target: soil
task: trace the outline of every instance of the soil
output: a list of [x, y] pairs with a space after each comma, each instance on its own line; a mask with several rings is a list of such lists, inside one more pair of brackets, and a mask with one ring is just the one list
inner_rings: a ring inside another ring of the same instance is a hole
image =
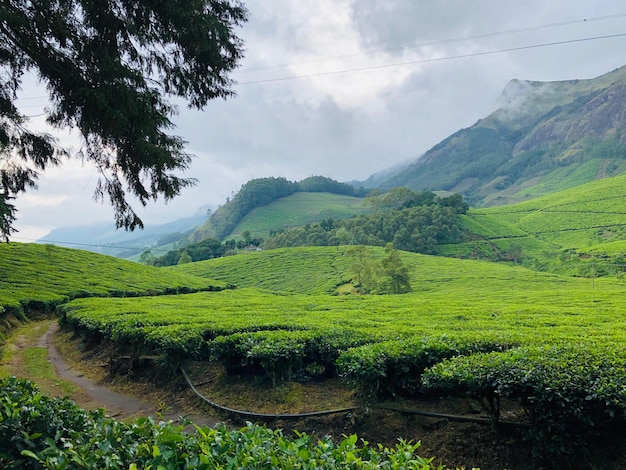
[[127, 418], [137, 416], [155, 415], [158, 411], [153, 403], [124, 394], [118, 393], [105, 386], [98, 385], [81, 373], [70, 367], [61, 355], [53, 339], [53, 335], [58, 329], [57, 323], [51, 323], [49, 329], [42, 335], [37, 346], [48, 348], [48, 357], [57, 374], [61, 379], [70, 381], [79, 387], [82, 392], [79, 397], [73, 397], [81, 407], [89, 409], [100, 408], [105, 408], [108, 414], [115, 417]]
[[[188, 363], [185, 367], [196, 389], [205, 397], [231, 408], [266, 413], [299, 413], [356, 406], [358, 410], [325, 416], [296, 419], [266, 419], [256, 421], [269, 427], [282, 429], [287, 436], [295, 430], [316, 436], [329, 435], [337, 438], [355, 433], [362, 439], [390, 447], [395, 445], [400, 437], [407, 441], [421, 441], [420, 456], [436, 456], [435, 462], [454, 468], [509, 469], [513, 470], [543, 468], [533, 461], [530, 447], [524, 442], [519, 427], [505, 427], [496, 433], [489, 424], [463, 422], [391, 411], [378, 404], [370, 407], [350, 388], [338, 380], [311, 381], [274, 384], [248, 376], [228, 376], [220, 367], [203, 363]], [[202, 402], [188, 387], [180, 375], [165, 374], [150, 358], [134, 369], [117, 368], [117, 374], [110, 374], [112, 352], [102, 345], [87, 344], [73, 332], [60, 330], [55, 322], [46, 321], [32, 324], [43, 331], [34, 346], [48, 349], [48, 357], [58, 377], [77, 385], [69, 397], [85, 408], [105, 408], [109, 415], [122, 419], [146, 416], [175, 421], [182, 416], [197, 424], [212, 426], [221, 423], [229, 427], [238, 427], [253, 419], [218, 411]], [[626, 433], [621, 429], [611, 440], [601, 443], [591, 443], [593, 454], [578, 462], [576, 468], [625, 470], [626, 466]], [[480, 410], [472, 401], [459, 399], [425, 399], [419, 400], [393, 401], [392, 407], [474, 417], [481, 417]], [[503, 420], [521, 421], [521, 411], [511, 403], [503, 407]], [[11, 368], [19, 368], [19, 354], [13, 354]], [[19, 349], [27, 347], [22, 337], [12, 344]]]

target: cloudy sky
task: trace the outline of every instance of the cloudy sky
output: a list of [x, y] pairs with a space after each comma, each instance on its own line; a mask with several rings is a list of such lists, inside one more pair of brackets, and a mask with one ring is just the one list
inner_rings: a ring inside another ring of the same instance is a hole
[[[626, 5], [617, 0], [310, 0], [248, 0], [249, 20], [239, 32], [246, 44], [246, 57], [235, 74], [237, 96], [227, 101], [213, 101], [201, 113], [183, 108], [175, 119], [176, 133], [188, 141], [188, 151], [197, 156], [187, 176], [198, 178], [199, 184], [168, 204], [156, 203], [139, 212], [147, 224], [156, 224], [191, 215], [202, 206], [217, 207], [251, 178], [280, 176], [295, 180], [319, 174], [343, 181], [364, 179], [374, 173], [416, 158], [448, 135], [477, 121], [498, 107], [500, 92], [512, 78], [545, 81], [592, 78], [626, 64], [626, 36], [599, 38], [626, 34]], [[92, 201], [97, 175], [91, 167], [68, 161], [59, 168], [50, 170], [40, 176], [39, 189], [20, 196], [16, 204], [19, 210], [15, 242], [40, 238], [55, 227], [114, 221], [110, 206]], [[28, 80], [18, 103], [36, 129], [45, 125], [45, 90]], [[81, 144], [72, 133], [60, 133], [60, 143], [76, 148]]]

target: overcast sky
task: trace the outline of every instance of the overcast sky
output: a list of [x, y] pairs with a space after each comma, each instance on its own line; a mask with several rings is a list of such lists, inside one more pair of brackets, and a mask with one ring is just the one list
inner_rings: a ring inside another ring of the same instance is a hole
[[[235, 74], [237, 96], [228, 100], [212, 102], [201, 112], [181, 108], [175, 132], [188, 142], [188, 151], [197, 156], [186, 176], [198, 178], [199, 184], [168, 204], [156, 203], [139, 212], [147, 224], [156, 224], [191, 215], [203, 205], [217, 206], [252, 178], [276, 176], [297, 180], [313, 175], [324, 175], [341, 181], [360, 180], [399, 163], [414, 160], [445, 137], [496, 110], [502, 90], [512, 78], [545, 81], [592, 78], [626, 64], [626, 36], [584, 41], [576, 40], [626, 33], [626, 5], [620, 0], [320, 0], [248, 0], [249, 20], [239, 32], [246, 45], [246, 57]], [[91, 200], [97, 177], [93, 169], [70, 161], [41, 175], [38, 189], [19, 196], [16, 242], [39, 238], [55, 227], [113, 221], [112, 208]], [[28, 115], [42, 114], [46, 105], [45, 90], [27, 81], [18, 105]], [[59, 134], [60, 143], [76, 148], [81, 144], [72, 134]], [[45, 115], [32, 118], [32, 127], [43, 127]], [[543, 47], [529, 47], [569, 41]]]

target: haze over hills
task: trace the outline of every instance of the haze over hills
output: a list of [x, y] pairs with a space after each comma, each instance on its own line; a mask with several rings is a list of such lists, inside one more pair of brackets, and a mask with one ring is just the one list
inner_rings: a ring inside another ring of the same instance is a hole
[[[405, 187], [414, 191], [442, 191], [461, 194], [470, 205], [475, 207], [505, 205], [560, 191], [599, 179], [626, 173], [626, 66], [594, 79], [550, 82], [536, 82], [513, 79], [505, 88], [502, 94], [503, 106], [469, 128], [460, 130], [438, 144], [414, 162], [402, 167], [391, 168], [372, 176], [361, 184], [365, 187], [387, 190], [396, 187]], [[242, 196], [251, 194], [251, 184], [242, 186], [242, 192], [215, 213], [203, 228], [194, 233], [194, 242], [212, 234], [222, 239], [234, 230], [236, 223], [224, 224], [223, 219], [233, 211], [231, 206]], [[237, 214], [237, 222], [254, 209], [266, 204], [249, 204], [249, 209]], [[211, 226], [225, 226], [226, 230], [208, 231]], [[279, 195], [289, 197], [291, 190]], [[259, 183], [263, 180], [254, 180], [249, 183]]]
[[[256, 237], [267, 238], [270, 231], [317, 222], [326, 218], [347, 218], [361, 211], [357, 199], [366, 193], [357, 185], [384, 190], [403, 186], [414, 191], [438, 191], [461, 194], [473, 208], [506, 205], [553, 193], [599, 179], [626, 173], [626, 66], [594, 79], [547, 82], [511, 80], [502, 93], [503, 106], [470, 127], [458, 131], [435, 146], [414, 162], [377, 173], [362, 183], [341, 183], [322, 176], [311, 177], [299, 182], [291, 182], [283, 178], [260, 178], [247, 182], [234, 197], [223, 205], [207, 219], [206, 213], [155, 229], [152, 234], [147, 231], [130, 234], [113, 230], [112, 226], [66, 227], [51, 232], [44, 239], [98, 245], [87, 249], [122, 257], [136, 256], [141, 251], [112, 248], [119, 245], [171, 249], [165, 242], [193, 243], [209, 238], [238, 238], [246, 230]], [[286, 201], [287, 213], [275, 214], [272, 207], [281, 205], [279, 201]], [[321, 197], [322, 192], [343, 196], [338, 207], [336, 199]], [[318, 193], [313, 202], [311, 193]]]
[[364, 186], [385, 189], [401, 186], [414, 190], [442, 190], [461, 193], [472, 206], [486, 206], [507, 204], [569, 188], [596, 179], [626, 172], [626, 66], [594, 79], [551, 82], [511, 81], [502, 93], [503, 106], [471, 127], [458, 131], [435, 146], [411, 164], [381, 179], [380, 175], [374, 175], [364, 182]]
[[98, 224], [60, 227], [51, 231], [40, 239], [36, 243], [50, 243], [61, 246], [71, 247], [122, 258], [129, 258], [139, 254], [149, 248], [166, 246], [181, 239], [196, 227], [204, 222], [207, 216], [206, 210], [191, 217], [182, 218], [168, 223], [154, 226], [148, 226], [143, 230], [138, 230], [131, 232], [116, 229], [114, 224]]

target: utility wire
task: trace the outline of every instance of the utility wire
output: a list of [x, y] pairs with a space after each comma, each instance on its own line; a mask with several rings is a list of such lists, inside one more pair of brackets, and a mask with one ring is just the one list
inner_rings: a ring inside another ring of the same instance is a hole
[[43, 112], [38, 114], [32, 115], [24, 115], [24, 117], [29, 118], [40, 117], [48, 114], [49, 113], [45, 111]]
[[237, 72], [238, 74], [256, 71], [276, 69], [322, 62], [347, 59], [390, 52], [400, 51], [406, 49], [418, 49], [426, 47], [487, 38], [540, 30], [577, 24], [590, 23], [596, 21], [626, 17], [626, 13], [619, 13], [617, 14], [586, 18], [554, 23], [519, 28], [489, 33], [485, 33], [468, 36], [431, 41], [422, 43], [402, 45], [379, 49], [367, 50], [360, 53], [343, 55], [315, 60], [299, 63], [284, 64], [276, 65], [258, 66], [247, 68], [243, 68]]
[[117, 246], [112, 245], [98, 244], [93, 244], [74, 242], [63, 241], [44, 239], [37, 239], [21, 237], [11, 237], [11, 239], [15, 240], [32, 241], [36, 241], [44, 243], [54, 243], [66, 245], [83, 246], [90, 247], [118, 249], [143, 251], [147, 250], [164, 252], [175, 251], [174, 249], [172, 250], [161, 249], [146, 247]]
[[618, 34], [608, 35], [574, 39], [544, 43], [501, 49], [450, 56], [402, 62], [390, 64], [332, 71], [276, 78], [242, 82], [236, 83], [239, 85], [245, 85], [283, 81], [324, 76], [343, 74], [364, 71], [419, 64], [451, 60], [510, 52], [568, 44], [621, 37], [625, 37], [626, 33], [620, 33]]

